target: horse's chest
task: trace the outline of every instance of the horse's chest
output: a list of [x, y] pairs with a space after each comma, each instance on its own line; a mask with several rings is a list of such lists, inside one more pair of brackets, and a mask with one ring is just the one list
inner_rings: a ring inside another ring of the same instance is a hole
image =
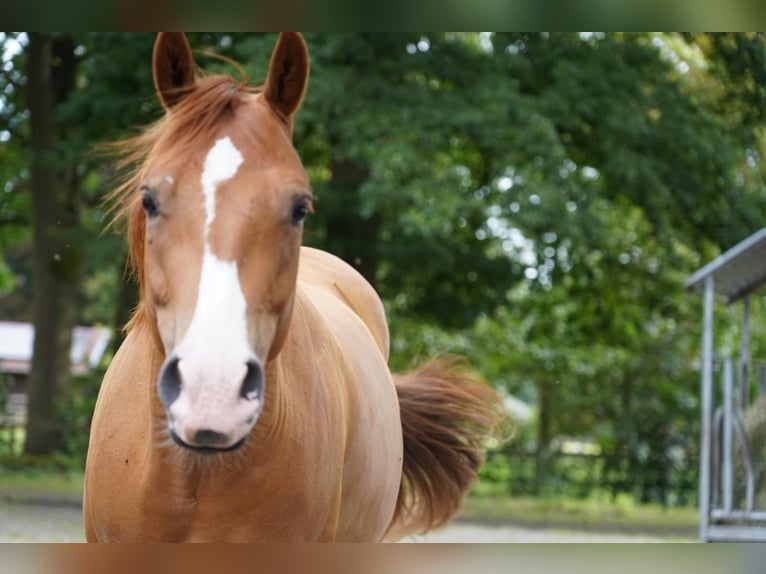
[[274, 504], [269, 500], [260, 501], [253, 497], [248, 498], [244, 492], [200, 500], [187, 500], [179, 505], [158, 508], [156, 513], [145, 517], [147, 523], [144, 530], [156, 532], [159, 540], [189, 542], [255, 542], [276, 541], [280, 542], [318, 540], [322, 538], [328, 524], [328, 514], [299, 504]]
[[135, 474], [124, 474], [118, 479], [120, 496], [111, 502], [103, 500], [95, 526], [98, 538], [103, 541], [226, 542], [277, 541], [281, 542], [331, 539], [334, 535], [337, 516], [337, 504], [333, 504], [332, 496], [315, 492], [302, 479], [300, 484], [292, 482], [298, 477], [281, 472], [270, 477], [254, 476], [233, 480], [228, 477], [211, 475], [204, 477], [176, 476], [171, 472], [158, 474], [137, 470]]

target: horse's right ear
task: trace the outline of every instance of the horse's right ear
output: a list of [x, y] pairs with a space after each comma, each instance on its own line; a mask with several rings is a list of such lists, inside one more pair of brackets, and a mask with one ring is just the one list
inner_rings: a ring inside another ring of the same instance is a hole
[[301, 34], [297, 33], [283, 32], [279, 37], [272, 54], [267, 80], [264, 89], [265, 99], [274, 110], [291, 126], [292, 117], [302, 101], [306, 87], [309, 70], [309, 58], [306, 44]]
[[195, 85], [195, 65], [190, 46], [184, 34], [176, 32], [160, 32], [156, 40], [153, 52], [153, 71], [155, 87], [161, 102], [165, 108], [169, 110], [181, 100]]

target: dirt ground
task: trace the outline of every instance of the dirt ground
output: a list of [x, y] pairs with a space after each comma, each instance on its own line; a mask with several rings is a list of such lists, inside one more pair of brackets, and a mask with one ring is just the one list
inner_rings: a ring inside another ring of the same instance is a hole
[[[8, 502], [0, 502], [0, 542], [84, 542], [84, 535], [80, 508], [72, 504], [62, 505], [48, 505], [36, 503]], [[657, 537], [565, 530], [535, 529], [509, 525], [496, 527], [462, 523], [455, 523], [445, 529], [409, 539], [404, 542], [495, 543], [517, 542], [526, 543], [567, 542], [571, 543], [632, 542], [665, 542], [670, 540]]]
[[81, 509], [73, 505], [61, 505], [51, 506], [39, 504], [0, 502], [0, 542], [75, 542], [84, 541], [84, 534]]

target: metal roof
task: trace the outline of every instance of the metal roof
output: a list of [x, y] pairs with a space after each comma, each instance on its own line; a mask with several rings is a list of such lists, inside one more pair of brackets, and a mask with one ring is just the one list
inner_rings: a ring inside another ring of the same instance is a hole
[[766, 283], [766, 228], [763, 228], [695, 272], [685, 283], [686, 288], [700, 294], [704, 291], [705, 280], [710, 276], [714, 276], [714, 290], [725, 297], [728, 305], [751, 293]]

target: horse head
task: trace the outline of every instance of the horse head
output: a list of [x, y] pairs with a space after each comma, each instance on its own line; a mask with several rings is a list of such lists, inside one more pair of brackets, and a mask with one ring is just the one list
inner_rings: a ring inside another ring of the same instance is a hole
[[232, 451], [243, 444], [263, 408], [265, 396], [265, 364], [278, 354], [284, 342], [291, 317], [304, 220], [312, 208], [312, 194], [307, 176], [292, 143], [292, 119], [303, 97], [308, 74], [308, 52], [300, 34], [282, 33], [272, 54], [267, 80], [261, 91], [249, 89], [226, 76], [196, 77], [194, 58], [184, 34], [163, 32], [156, 40], [153, 57], [154, 83], [166, 115], [151, 131], [151, 148], [144, 160], [131, 214], [132, 235], [140, 235], [138, 264], [145, 311], [166, 354], [157, 385], [171, 437], [177, 444], [204, 452]]

